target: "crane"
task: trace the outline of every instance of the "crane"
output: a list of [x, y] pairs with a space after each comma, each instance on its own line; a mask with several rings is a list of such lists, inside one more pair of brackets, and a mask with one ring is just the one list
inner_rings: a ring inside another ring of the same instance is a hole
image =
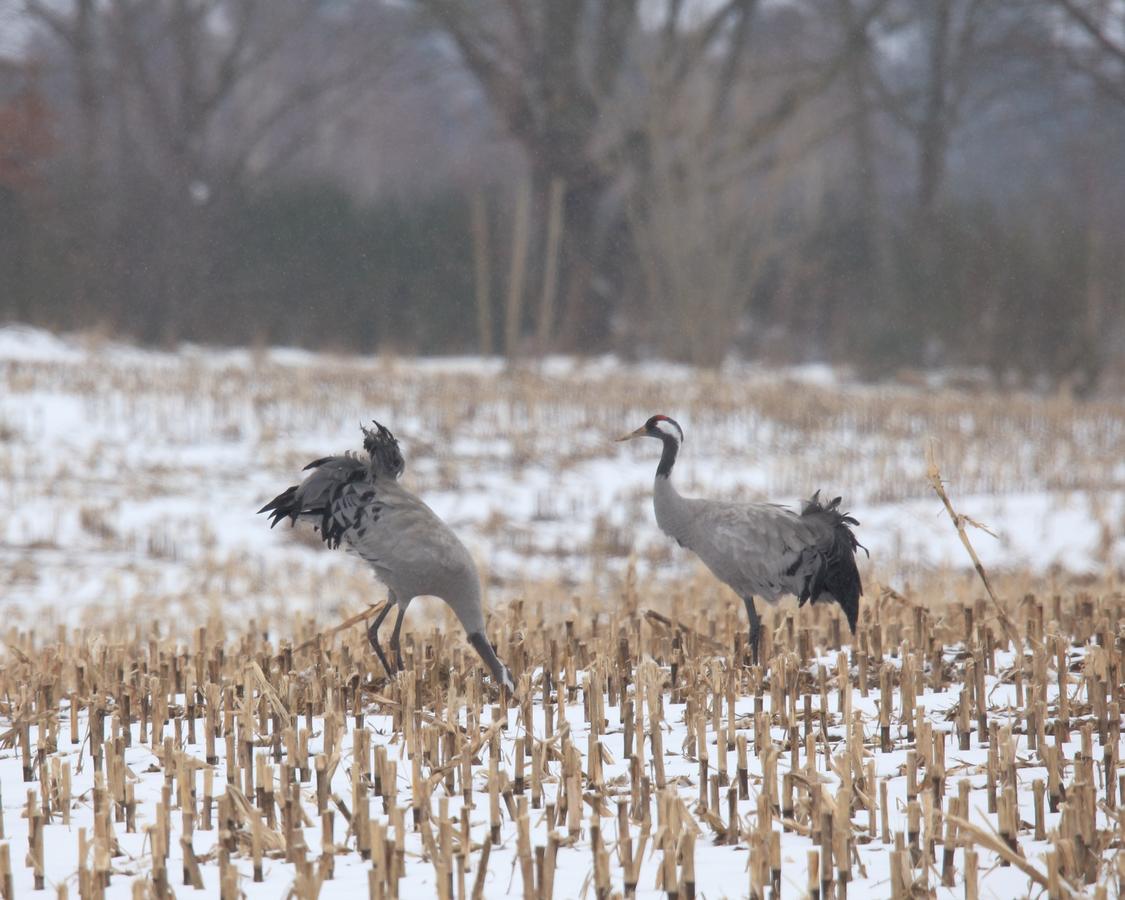
[[779, 504], [726, 502], [682, 497], [671, 482], [671, 473], [684, 437], [680, 424], [665, 415], [654, 415], [636, 430], [616, 440], [624, 441], [645, 437], [661, 441], [663, 449], [654, 480], [654, 506], [657, 523], [663, 532], [697, 555], [718, 579], [732, 588], [742, 598], [749, 620], [749, 638], [754, 661], [757, 665], [762, 619], [755, 605], [755, 596], [774, 606], [786, 594], [797, 595], [799, 604], [836, 601], [840, 606], [854, 635], [862, 586], [855, 560], [856, 548], [861, 548], [851, 528], [859, 524], [855, 518], [839, 511], [840, 497], [826, 504], [820, 502], [819, 491], [804, 504], [799, 514]]
[[[436, 595], [451, 607], [464, 628], [470, 642], [489, 669], [496, 682], [509, 691], [515, 691], [509, 670], [499, 659], [485, 635], [479, 576], [471, 555], [452, 530], [425, 503], [398, 483], [405, 466], [397, 440], [385, 426], [373, 421], [374, 429], [362, 428], [366, 460], [353, 453], [316, 459], [303, 469], [311, 472], [301, 484], [289, 487], [257, 512], [271, 514], [271, 528], [283, 519], [313, 521], [327, 547], [338, 548], [342, 542], [372, 568], [377, 579], [388, 588], [388, 601], [367, 630], [369, 641], [386, 672], [401, 671], [400, 632], [405, 613], [414, 596]], [[392, 670], [379, 643], [378, 630], [392, 606], [399, 610], [391, 638], [391, 649], [396, 659], [396, 670]]]

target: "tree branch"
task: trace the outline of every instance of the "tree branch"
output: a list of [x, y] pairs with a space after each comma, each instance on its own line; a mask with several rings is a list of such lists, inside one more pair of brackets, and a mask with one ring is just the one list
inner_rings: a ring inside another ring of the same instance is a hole
[[713, 126], [719, 122], [727, 108], [740, 63], [745, 53], [751, 19], [759, 0], [741, 0], [738, 4], [738, 18], [727, 47], [727, 52], [717, 78], [715, 96], [712, 105], [710, 120]]
[[752, 149], [763, 141], [771, 137], [805, 105], [829, 89], [845, 66], [858, 45], [866, 41], [866, 29], [890, 0], [876, 0], [856, 23], [838, 53], [824, 65], [816, 76], [785, 91], [769, 112], [757, 118], [743, 134], [740, 143], [744, 149]]
[[722, 31], [729, 17], [735, 14], [743, 4], [743, 0], [728, 0], [709, 16], [705, 22], [688, 36], [682, 37], [683, 45], [673, 66], [670, 83], [674, 85], [683, 84], [687, 76], [710, 48]]
[[1094, 40], [1095, 44], [1103, 51], [1121, 63], [1125, 65], [1125, 45], [1119, 44], [1110, 38], [1103, 27], [1075, 0], [1053, 0], [1057, 5]]
[[472, 28], [464, 5], [453, 0], [419, 0], [419, 4], [441, 25], [453, 40], [466, 66], [478, 80], [493, 106], [501, 113], [513, 134], [525, 140], [534, 139], [534, 108], [529, 95], [527, 80], [522, 73], [509, 71], [504, 68], [497, 53], [490, 53], [488, 45], [493, 42], [485, 35]]
[[75, 39], [75, 30], [72, 25], [69, 17], [65, 16], [52, 6], [39, 0], [25, 0], [24, 6], [26, 13], [43, 23], [62, 40], [69, 45], [73, 44]]
[[625, 60], [629, 37], [636, 23], [638, 0], [616, 0], [603, 3], [596, 37], [591, 80], [594, 93], [601, 97], [607, 97], [612, 91]]

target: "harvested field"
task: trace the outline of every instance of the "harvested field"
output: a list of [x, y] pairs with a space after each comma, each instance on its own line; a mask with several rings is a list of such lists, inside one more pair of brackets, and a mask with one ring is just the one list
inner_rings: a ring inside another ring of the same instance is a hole
[[[1125, 643], [1125, 471], [1117, 456], [1125, 425], [1122, 406], [973, 392], [944, 385], [877, 388], [840, 381], [819, 370], [698, 372], [560, 360], [504, 374], [493, 362], [344, 359], [283, 351], [153, 353], [0, 329], [0, 496], [9, 512], [0, 535], [0, 595], [6, 620], [0, 667], [0, 894], [23, 897], [39, 888], [81, 898], [180, 895], [442, 897], [1015, 897], [1125, 896], [1125, 778], [1120, 765]], [[254, 512], [314, 457], [358, 446], [358, 424], [375, 416], [403, 439], [408, 483], [464, 536], [485, 574], [489, 633], [520, 682], [514, 697], [500, 698], [441, 602], [415, 602], [405, 628], [407, 672], [390, 681], [369, 650], [362, 627], [384, 596], [360, 561], [324, 550], [307, 529], [270, 529]], [[657, 410], [676, 414], [689, 431], [676, 476], [685, 494], [792, 501], [818, 487], [844, 495], [872, 557], [861, 561], [866, 590], [854, 639], [836, 610], [785, 603], [769, 615], [762, 667], [748, 665], [742, 604], [655, 529], [649, 495], [655, 458], [607, 442]], [[970, 531], [1000, 599], [989, 599], [926, 476], [926, 450], [934, 448], [957, 510], [993, 528], [999, 539]]]
[[559, 622], [549, 590], [495, 613], [488, 627], [519, 681], [516, 696], [500, 703], [455, 629], [413, 632], [406, 644], [407, 673], [387, 682], [357, 625], [335, 633], [260, 623], [229, 639], [229, 622], [201, 628], [190, 642], [166, 640], [156, 623], [125, 622], [105, 633], [9, 634], [2, 676], [8, 726], [0, 769], [5, 802], [0, 862], [10, 897], [44, 886], [86, 897], [191, 893], [191, 886], [227, 896], [342, 896], [405, 897], [814, 896], [1118, 896], [1125, 886], [1125, 774], [1119, 770], [1125, 605], [1121, 593], [1099, 582], [1009, 604], [1019, 651], [1005, 639], [1005, 626], [968, 582], [954, 599], [946, 593], [875, 597], [865, 608], [857, 640], [843, 647], [839, 617], [789, 611], [772, 622], [762, 669], [745, 664], [744, 613], [701, 579], [668, 596], [649, 586], [627, 588], [613, 609], [580, 606], [581, 614]]

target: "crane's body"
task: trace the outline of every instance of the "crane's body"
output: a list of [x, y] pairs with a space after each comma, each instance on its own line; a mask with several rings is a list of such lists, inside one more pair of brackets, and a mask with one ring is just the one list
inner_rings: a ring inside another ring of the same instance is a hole
[[670, 477], [683, 436], [678, 424], [664, 416], [654, 416], [641, 428], [622, 439], [652, 437], [662, 441], [664, 448], [654, 483], [654, 510], [659, 528], [684, 547], [694, 552], [717, 578], [731, 587], [743, 599], [750, 622], [750, 641], [756, 661], [762, 621], [755, 605], [755, 596], [772, 605], [788, 594], [797, 596], [801, 607], [807, 602], [835, 602], [840, 605], [854, 634], [862, 585], [854, 557], [858, 544], [851, 527], [859, 522], [839, 510], [839, 497], [826, 505], [819, 502], [819, 492], [805, 503], [800, 513], [773, 503], [740, 503], [681, 497]]
[[472, 556], [453, 531], [423, 501], [397, 483], [404, 467], [394, 436], [380, 424], [377, 431], [364, 430], [368, 460], [349, 454], [318, 459], [306, 466], [311, 472], [300, 485], [292, 486], [260, 510], [272, 514], [271, 527], [284, 518], [313, 522], [328, 547], [344, 546], [365, 561], [389, 591], [389, 601], [368, 630], [369, 639], [384, 668], [391, 671], [378, 640], [378, 628], [393, 605], [399, 609], [391, 644], [400, 668], [399, 638], [403, 615], [415, 596], [439, 596], [455, 613], [471, 642], [500, 685], [513, 690], [511, 677], [485, 637], [479, 577]]

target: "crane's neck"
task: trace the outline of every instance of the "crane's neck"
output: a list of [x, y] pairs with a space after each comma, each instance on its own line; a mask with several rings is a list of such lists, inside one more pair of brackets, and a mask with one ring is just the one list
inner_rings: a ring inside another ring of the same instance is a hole
[[671, 482], [671, 471], [676, 459], [679, 447], [679, 443], [670, 437], [663, 440], [664, 450], [654, 479], [654, 507], [657, 523], [661, 530], [683, 545], [686, 539], [686, 530], [689, 524], [689, 501], [682, 497]]
[[471, 569], [466, 569], [463, 579], [455, 590], [451, 590], [443, 598], [453, 610], [468, 635], [483, 634], [484, 622], [479, 581], [475, 568], [470, 559]]
[[672, 437], [667, 435], [662, 437], [663, 450], [661, 458], [656, 472], [657, 482], [661, 480], [669, 481], [671, 472], [676, 460], [679, 448], [679, 442]]

